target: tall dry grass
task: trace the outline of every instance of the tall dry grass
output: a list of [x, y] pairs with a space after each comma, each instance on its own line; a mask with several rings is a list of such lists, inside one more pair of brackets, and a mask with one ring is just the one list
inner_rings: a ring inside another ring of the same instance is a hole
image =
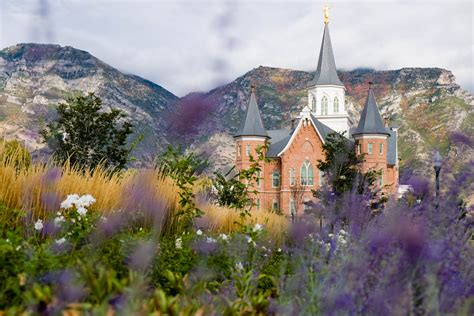
[[[123, 173], [110, 174], [103, 168], [99, 167], [92, 171], [83, 171], [76, 167], [66, 163], [62, 166], [57, 166], [52, 163], [33, 163], [26, 166], [18, 163], [18, 156], [23, 152], [19, 150], [17, 154], [5, 154], [5, 148], [0, 142], [0, 200], [10, 209], [20, 209], [30, 213], [34, 219], [47, 217], [50, 212], [55, 212], [60, 209], [60, 204], [68, 194], [90, 194], [96, 198], [96, 202], [91, 209], [105, 214], [118, 210], [136, 211], [140, 210], [148, 213], [168, 211], [177, 209], [178, 197], [178, 190], [171, 179], [162, 179], [156, 170], [150, 169], [141, 170], [131, 169]], [[215, 232], [229, 232], [237, 230], [241, 221], [237, 211], [204, 202], [199, 205], [205, 214], [203, 219], [208, 227]], [[272, 213], [262, 212], [253, 212], [251, 217], [246, 219], [245, 223], [258, 223], [266, 225], [271, 236], [275, 238], [282, 235], [287, 228], [288, 222], [286, 218]]]

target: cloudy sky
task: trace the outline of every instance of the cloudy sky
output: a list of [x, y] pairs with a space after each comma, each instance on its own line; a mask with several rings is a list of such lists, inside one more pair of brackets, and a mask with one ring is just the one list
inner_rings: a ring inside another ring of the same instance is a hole
[[472, 1], [453, 0], [445, 1], [395, 1], [383, 0], [359, 1], [237, 0], [233, 1], [95, 0], [0, 0], [0, 44], [2, 48], [24, 42], [56, 43], [85, 50], [122, 71], [139, 75], [157, 83], [179, 96], [192, 91], [206, 91], [216, 86], [230, 81], [250, 70], [261, 65], [302, 70], [315, 70], [323, 27], [322, 9], [327, 3], [331, 7], [330, 30], [338, 68], [348, 70], [360, 67], [369, 67], [377, 69], [396, 69], [404, 67], [440, 67], [452, 70], [462, 87], [474, 92], [473, 16], [474, 12]]

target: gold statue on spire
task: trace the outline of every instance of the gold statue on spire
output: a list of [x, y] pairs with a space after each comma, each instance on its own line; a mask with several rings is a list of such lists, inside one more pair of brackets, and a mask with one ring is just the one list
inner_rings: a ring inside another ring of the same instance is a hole
[[327, 24], [329, 23], [329, 6], [325, 6], [324, 9], [324, 23]]

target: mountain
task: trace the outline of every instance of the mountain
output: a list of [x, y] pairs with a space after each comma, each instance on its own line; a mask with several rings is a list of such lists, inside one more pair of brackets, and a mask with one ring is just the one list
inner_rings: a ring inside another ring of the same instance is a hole
[[[257, 85], [258, 101], [266, 129], [287, 128], [307, 102], [306, 87], [313, 74], [308, 72], [266, 67], [256, 68], [227, 84], [205, 93], [192, 93], [180, 99], [162, 87], [137, 76], [122, 73], [84, 51], [55, 45], [21, 44], [0, 51], [0, 137], [22, 139], [38, 156], [48, 152], [39, 139], [39, 130], [55, 116], [54, 106], [76, 92], [95, 92], [102, 98], [105, 105], [122, 109], [145, 137], [135, 152], [138, 167], [149, 164], [152, 158], [168, 143], [186, 145], [205, 153], [211, 161], [214, 170], [227, 168], [232, 164], [234, 153], [232, 134], [240, 125], [248, 102], [251, 81]], [[412, 167], [426, 174], [431, 172], [431, 152], [434, 147], [440, 149], [443, 155], [455, 163], [464, 161], [474, 153], [466, 153], [449, 139], [450, 132], [459, 131], [474, 136], [474, 97], [459, 87], [450, 71], [437, 68], [406, 68], [398, 70], [384, 71], [361, 69], [338, 72], [347, 89], [346, 103], [354, 125], [358, 122], [360, 112], [365, 100], [368, 81], [373, 81], [375, 94], [382, 114], [392, 123], [399, 123], [399, 150], [402, 170]]]
[[[402, 172], [408, 169], [414, 169], [427, 175], [432, 171], [431, 158], [433, 149], [439, 149], [442, 154], [457, 165], [474, 156], [472, 152], [465, 152], [450, 140], [450, 132], [459, 131], [474, 137], [474, 97], [456, 84], [455, 77], [450, 71], [438, 68], [405, 68], [400, 70], [380, 71], [369, 69], [358, 69], [351, 71], [340, 71], [339, 76], [347, 89], [346, 102], [353, 126], [357, 124], [367, 93], [369, 80], [374, 82], [374, 90], [382, 116], [390, 123], [399, 124], [399, 154]], [[201, 136], [209, 135], [208, 139], [202, 143], [202, 137], [198, 137], [200, 145], [194, 145], [211, 151], [210, 155], [216, 163], [217, 167], [224, 167], [232, 162], [234, 153], [233, 142], [229, 135], [236, 131], [243, 118], [250, 92], [250, 86], [252, 82], [257, 84], [257, 97], [264, 124], [267, 129], [290, 128], [291, 119], [297, 116], [307, 101], [306, 85], [313, 77], [313, 73], [260, 66], [230, 83], [210, 91], [204, 98], [215, 104], [215, 108], [203, 125]]]
[[101, 97], [105, 106], [118, 108], [126, 112], [131, 122], [135, 124], [138, 132], [144, 135], [144, 140], [134, 152], [140, 162], [149, 161], [153, 155], [163, 147], [166, 142], [163, 136], [165, 129], [164, 113], [178, 98], [162, 87], [149, 81], [134, 75], [124, 74], [86, 52], [70, 47], [62, 47], [58, 45], [28, 44], [19, 44], [0, 51], [0, 137], [22, 139], [38, 156], [48, 151], [40, 141], [39, 132], [46, 123], [55, 117], [55, 105], [75, 93], [94, 92]]

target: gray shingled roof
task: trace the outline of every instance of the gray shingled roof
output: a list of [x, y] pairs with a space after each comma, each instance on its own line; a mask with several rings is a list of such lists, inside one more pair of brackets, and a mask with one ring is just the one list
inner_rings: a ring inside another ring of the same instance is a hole
[[334, 85], [343, 86], [343, 84], [340, 80], [337, 74], [336, 69], [335, 60], [330, 37], [329, 32], [328, 24], [325, 24], [324, 31], [319, 57], [317, 69], [314, 77], [309, 83], [310, 86], [317, 85]]
[[390, 134], [390, 136], [387, 142], [388, 142], [387, 157], [387, 163], [390, 165], [396, 165], [397, 161], [397, 154], [396, 150], [397, 142], [397, 137], [396, 132], [390, 129], [386, 129]]
[[248, 136], [254, 136], [269, 137], [264, 127], [263, 122], [261, 118], [257, 103], [256, 97], [254, 92], [252, 92], [250, 98], [249, 104], [246, 112], [246, 116], [239, 129], [233, 137]]
[[369, 88], [367, 99], [360, 117], [359, 123], [357, 127], [352, 134], [353, 136], [363, 134], [385, 134], [390, 136], [390, 134], [385, 127], [376, 103], [374, 94], [372, 88]]

